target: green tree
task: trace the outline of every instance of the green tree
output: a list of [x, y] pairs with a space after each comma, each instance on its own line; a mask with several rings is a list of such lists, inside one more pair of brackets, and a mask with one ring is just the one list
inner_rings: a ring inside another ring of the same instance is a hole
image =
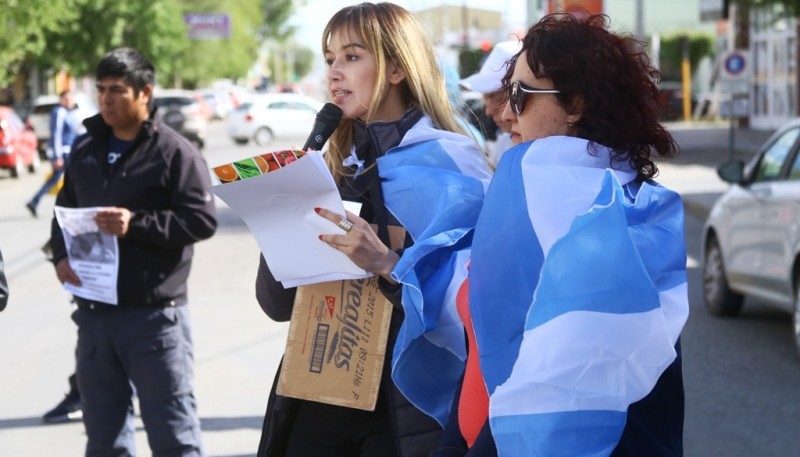
[[693, 72], [703, 57], [713, 54], [714, 48], [714, 37], [710, 35], [699, 34], [687, 35], [679, 35], [662, 37], [659, 63], [659, 67], [664, 81], [681, 81], [681, 75], [683, 52], [681, 40], [684, 36], [688, 40], [689, 48], [689, 60], [691, 71]]
[[260, 0], [183, 0], [182, 5], [183, 13], [213, 13], [228, 14], [230, 22], [230, 36], [226, 39], [214, 39], [192, 40], [178, 59], [180, 63], [175, 69], [175, 79], [181, 80], [182, 84], [189, 87], [197, 87], [208, 83], [216, 79], [225, 78], [235, 79], [244, 76], [257, 57], [260, 44], [258, 36], [264, 22]]
[[260, 41], [270, 38], [280, 41], [284, 40], [289, 37], [294, 33], [294, 27], [287, 24], [297, 5], [305, 4], [305, 0], [261, 0], [264, 21], [263, 22], [260, 31]]
[[27, 56], [39, 54], [44, 50], [47, 44], [46, 36], [48, 31], [56, 28], [65, 21], [72, 20], [75, 14], [71, 7], [74, 2], [70, 0], [4, 0], [3, 5], [0, 9], [0, 88], [10, 83]]
[[303, 46], [296, 48], [295, 55], [294, 74], [301, 79], [309, 73], [313, 66], [313, 62], [316, 57], [313, 51], [309, 48]]
[[296, 1], [289, 0], [181, 0], [181, 6], [184, 13], [224, 13], [229, 15], [231, 23], [230, 37], [226, 40], [191, 40], [189, 45], [177, 60], [181, 63], [176, 67], [174, 77], [187, 87], [195, 87], [204, 85], [216, 79], [223, 78], [235, 79], [245, 76], [251, 65], [257, 61], [259, 51], [266, 40], [287, 40], [294, 32], [294, 28], [288, 25], [289, 19], [294, 12]]
[[730, 0], [731, 3], [748, 8], [753, 8], [773, 6], [781, 6], [783, 10], [783, 14], [787, 17], [796, 17], [800, 16], [800, 0]]
[[136, 48], [152, 60], [159, 74], [171, 73], [176, 65], [175, 56], [188, 46], [186, 28], [179, 5], [171, 0], [69, 0], [75, 17], [60, 21], [59, 27], [46, 32], [45, 37], [47, 44], [46, 49], [34, 59], [37, 63], [54, 68], [69, 70], [76, 75], [92, 74], [96, 64], [105, 53], [116, 47], [125, 46]]

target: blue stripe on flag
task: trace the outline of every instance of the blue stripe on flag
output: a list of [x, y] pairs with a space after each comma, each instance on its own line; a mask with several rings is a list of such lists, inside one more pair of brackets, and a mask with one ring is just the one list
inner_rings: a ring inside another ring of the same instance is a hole
[[[481, 154], [467, 138], [458, 136], [466, 143], [458, 145], [455, 137], [447, 141], [456, 151], [448, 154], [440, 141], [428, 141], [394, 149], [378, 160], [386, 206], [414, 239], [414, 245], [406, 249], [392, 273], [393, 278], [403, 284], [402, 300], [406, 315], [393, 350], [392, 377], [396, 385], [413, 404], [443, 424], [447, 419], [457, 384], [462, 374], [466, 355], [463, 326], [451, 318], [454, 301], [447, 298], [457, 276], [454, 272], [463, 266], [466, 256], [457, 256], [456, 252], [469, 247], [484, 195], [485, 181], [489, 179], [488, 168], [480, 168]], [[467, 174], [474, 172], [479, 176]]]
[[594, 207], [588, 212], [577, 217], [568, 233], [554, 244], [544, 264], [534, 304], [527, 319], [526, 328], [530, 329], [542, 324], [559, 315], [574, 311], [592, 311], [612, 313], [639, 313], [660, 307], [659, 297], [644, 267], [644, 262], [626, 230], [627, 222], [622, 202], [622, 190], [613, 176], [608, 172]]
[[[547, 413], [527, 416], [504, 416], [491, 418], [491, 428], [500, 456], [551, 457], [562, 457], [589, 456], [605, 457], [611, 454], [618, 441], [626, 421], [626, 415], [623, 411], [579, 411]], [[540, 440], [542, 436], [552, 437], [545, 441]], [[518, 433], [522, 429], [526, 433]]]
[[[448, 232], [455, 227], [465, 227], [471, 229], [477, 216], [475, 208], [479, 209], [484, 196], [483, 181], [464, 175], [458, 165], [437, 141], [429, 141], [424, 143], [402, 148], [396, 148], [390, 153], [378, 159], [378, 163], [386, 205], [415, 241]], [[488, 179], [488, 173], [484, 178]]]
[[477, 335], [488, 335], [480, 341], [480, 355], [496, 358], [497, 362], [492, 370], [483, 370], [488, 390], [491, 394], [495, 387], [507, 379], [516, 360], [524, 329], [524, 322], [538, 282], [538, 275], [544, 256], [541, 247], [537, 244], [526, 206], [523, 202], [509, 202], [504, 199], [490, 199], [491, 195], [524, 196], [521, 161], [530, 144], [522, 144], [508, 150], [502, 157], [489, 188], [476, 228], [473, 244], [469, 293], [473, 325]]

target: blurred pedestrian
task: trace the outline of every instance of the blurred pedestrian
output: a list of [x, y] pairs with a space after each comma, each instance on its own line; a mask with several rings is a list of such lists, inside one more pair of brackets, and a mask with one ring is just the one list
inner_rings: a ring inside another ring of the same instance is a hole
[[[139, 52], [130, 48], [118, 48], [106, 54], [96, 66], [96, 85], [101, 113], [86, 120], [87, 137], [75, 145], [56, 204], [68, 208], [103, 207], [94, 218], [100, 231], [117, 237], [119, 262], [116, 284], [118, 303], [104, 303], [74, 295], [77, 307], [72, 317], [78, 328], [76, 377], [83, 404], [83, 420], [87, 437], [86, 455], [135, 455], [133, 408], [134, 388], [152, 455], [204, 456], [194, 394], [193, 353], [186, 283], [190, 271], [194, 243], [212, 236], [217, 227], [213, 200], [207, 191], [211, 181], [205, 160], [193, 145], [166, 125], [156, 125], [148, 119], [155, 81], [155, 67]], [[68, 250], [57, 220], [53, 218], [51, 236], [53, 259], [59, 281], [78, 285], [82, 282], [70, 265]]]
[[[609, 32], [607, 16], [597, 15], [582, 19], [569, 15], [548, 15], [529, 29], [502, 83], [508, 92], [502, 118], [511, 124], [513, 147], [504, 154], [484, 199], [472, 242], [468, 278], [458, 291], [457, 310], [466, 331], [468, 347], [466, 363], [427, 360], [423, 350], [414, 355], [419, 363], [429, 362], [431, 379], [408, 377], [401, 387], [415, 405], [430, 402], [429, 387], [449, 383], [446, 371], [464, 373], [462, 382], [450, 386], [452, 403], [442, 445], [431, 457], [476, 456], [682, 456], [684, 400], [679, 337], [688, 315], [683, 206], [679, 195], [652, 180], [659, 172], [655, 160], [676, 156], [678, 148], [668, 130], [658, 122], [658, 72], [651, 65], [642, 42]], [[437, 343], [448, 348], [463, 345], [464, 334]], [[447, 395], [432, 399], [441, 405]], [[428, 336], [438, 329], [430, 325]]]
[[[367, 411], [277, 395], [273, 385], [258, 453], [259, 457], [364, 456], [423, 457], [436, 447], [441, 431], [440, 425], [410, 404], [396, 388], [390, 376], [391, 365], [389, 361], [404, 317], [401, 302], [409, 298], [391, 273], [402, 252], [420, 242], [433, 255], [447, 262], [450, 248], [468, 240], [489, 176], [489, 167], [474, 140], [465, 136], [454, 115], [436, 59], [424, 29], [412, 13], [392, 3], [362, 3], [339, 10], [329, 21], [323, 33], [323, 50], [327, 68], [328, 96], [343, 112], [342, 120], [328, 142], [325, 158], [344, 200], [362, 203], [360, 215], [349, 212], [345, 215], [321, 208], [317, 213], [346, 231], [342, 234], [321, 234], [319, 239], [348, 256], [355, 264], [377, 276], [380, 292], [393, 306], [382, 376], [375, 410]], [[297, 288], [286, 289], [276, 281], [262, 255], [256, 285], [257, 298], [264, 311], [275, 321], [289, 321]], [[404, 248], [398, 251], [389, 248], [388, 228], [394, 226], [406, 228]], [[377, 235], [369, 226], [370, 222], [377, 226]]]
[[70, 90], [63, 90], [59, 96], [59, 104], [51, 111], [49, 121], [50, 134], [48, 140], [47, 155], [51, 163], [52, 171], [49, 177], [26, 205], [32, 216], [37, 217], [37, 208], [41, 198], [59, 184], [68, 162], [72, 145], [76, 138], [76, 133], [79, 127], [78, 121], [73, 112], [75, 107], [74, 96]]
[[495, 134], [495, 139], [488, 142], [489, 156], [491, 163], [496, 166], [503, 153], [512, 146], [510, 131], [510, 122], [502, 118], [502, 114], [506, 101], [506, 92], [502, 84], [502, 79], [505, 75], [509, 61], [521, 48], [521, 43], [518, 39], [498, 43], [494, 46], [486, 58], [478, 72], [461, 80], [461, 86], [468, 90], [479, 92], [483, 95], [485, 117], [493, 121], [498, 130]]

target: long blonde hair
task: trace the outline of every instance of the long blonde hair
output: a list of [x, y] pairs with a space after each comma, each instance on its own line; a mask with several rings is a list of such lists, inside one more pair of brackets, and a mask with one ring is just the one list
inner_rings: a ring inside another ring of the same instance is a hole
[[[434, 125], [439, 129], [461, 133], [465, 133], [456, 120], [453, 106], [449, 102], [443, 75], [438, 67], [431, 43], [424, 28], [409, 11], [395, 4], [384, 2], [375, 4], [367, 2], [343, 8], [332, 17], [324, 29], [322, 37], [322, 52], [326, 52], [332, 35], [341, 31], [351, 31], [357, 35], [367, 50], [377, 59], [377, 77], [366, 118], [368, 123], [383, 102], [383, 88], [386, 83], [387, 62], [394, 62], [405, 74], [401, 91], [404, 101], [410, 106], [416, 105], [431, 118]], [[349, 172], [342, 166], [342, 160], [349, 155], [353, 143], [351, 119], [343, 119], [329, 140], [326, 161], [337, 181]]]

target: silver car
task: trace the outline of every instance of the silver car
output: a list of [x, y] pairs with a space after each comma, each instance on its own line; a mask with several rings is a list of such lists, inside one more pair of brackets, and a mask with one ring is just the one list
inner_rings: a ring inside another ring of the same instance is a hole
[[711, 315], [734, 316], [740, 314], [745, 296], [754, 298], [792, 313], [795, 343], [800, 351], [800, 223], [800, 118], [786, 124], [773, 134], [749, 162], [731, 161], [718, 167], [718, 176], [732, 185], [714, 205], [706, 222], [703, 237], [703, 280], [705, 304]]
[[322, 107], [323, 103], [311, 97], [294, 93], [268, 93], [253, 96], [228, 115], [228, 135], [236, 144], [245, 145], [252, 139], [258, 147], [269, 145], [276, 137], [303, 139], [311, 132], [317, 113]]
[[198, 149], [203, 149], [205, 144], [208, 126], [208, 120], [203, 112], [198, 96], [193, 91], [178, 89], [164, 89], [156, 88], [153, 93], [153, 100], [155, 111], [154, 119], [165, 123], [196, 145]]

